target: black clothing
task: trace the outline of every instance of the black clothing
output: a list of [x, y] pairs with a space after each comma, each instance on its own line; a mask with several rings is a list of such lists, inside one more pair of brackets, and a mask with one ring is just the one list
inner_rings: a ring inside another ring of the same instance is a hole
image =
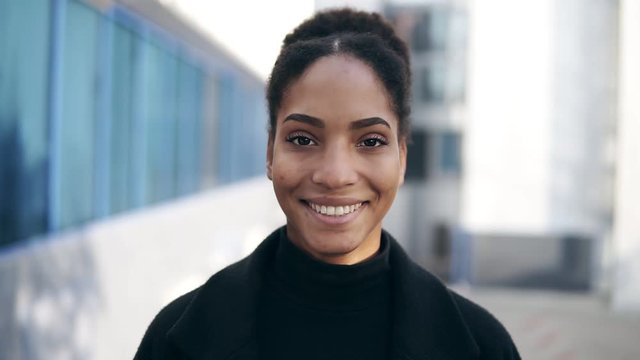
[[[254, 360], [259, 359], [258, 319], [264, 288], [268, 281], [265, 275], [273, 266], [284, 228], [280, 228], [265, 239], [251, 255], [213, 275], [205, 284], [173, 301], [158, 314], [149, 327], [139, 347], [135, 359], [167, 360], [172, 359]], [[391, 283], [391, 301], [390, 358], [406, 360], [446, 360], [465, 359], [494, 360], [520, 359], [516, 348], [504, 327], [486, 310], [448, 289], [435, 277], [411, 261], [394, 239], [383, 230], [383, 242], [388, 242]]]
[[266, 279], [258, 310], [257, 333], [260, 359], [296, 360], [303, 359], [307, 360], [340, 359], [387, 360], [388, 356], [391, 324], [391, 280], [389, 260], [389, 244], [385, 238], [380, 251], [374, 258], [352, 266], [328, 264], [314, 259], [292, 244], [281, 229], [280, 242], [274, 263], [266, 274]]

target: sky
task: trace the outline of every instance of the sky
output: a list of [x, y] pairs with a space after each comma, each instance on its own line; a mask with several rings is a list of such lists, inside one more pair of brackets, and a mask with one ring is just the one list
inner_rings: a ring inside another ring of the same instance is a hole
[[181, 15], [190, 19], [195, 27], [201, 30], [234, 55], [262, 78], [266, 79], [276, 59], [282, 40], [291, 31], [303, 20], [312, 15], [314, 8], [314, 0], [271, 0], [267, 1], [253, 0], [163, 0], [161, 2], [173, 9]]

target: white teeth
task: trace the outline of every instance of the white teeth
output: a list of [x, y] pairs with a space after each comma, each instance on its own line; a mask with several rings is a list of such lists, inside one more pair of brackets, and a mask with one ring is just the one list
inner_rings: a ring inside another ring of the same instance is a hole
[[309, 203], [310, 207], [315, 211], [321, 214], [331, 216], [342, 216], [351, 213], [355, 211], [361, 207], [362, 203], [358, 203], [353, 205], [339, 206], [332, 206], [320, 205], [312, 203]]

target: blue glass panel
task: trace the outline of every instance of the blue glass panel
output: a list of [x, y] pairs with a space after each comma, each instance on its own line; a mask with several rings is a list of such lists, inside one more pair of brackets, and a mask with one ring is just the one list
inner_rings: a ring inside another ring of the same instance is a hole
[[251, 166], [249, 176], [258, 176], [266, 174], [265, 164], [267, 141], [267, 124], [268, 120], [266, 115], [267, 107], [264, 100], [264, 91], [262, 87], [257, 88], [252, 90], [251, 103], [248, 104], [251, 110], [250, 118], [252, 122], [251, 126], [252, 132], [252, 146], [253, 152], [252, 156], [253, 160]]
[[127, 29], [119, 25], [114, 25], [113, 48], [111, 63], [112, 73], [111, 105], [110, 164], [110, 209], [112, 213], [123, 211], [133, 206], [133, 200], [131, 178], [131, 165], [132, 141], [132, 124], [133, 80], [133, 68], [135, 61], [134, 35]]
[[248, 81], [244, 82], [228, 73], [220, 82], [219, 97], [219, 107], [220, 115], [218, 155], [219, 153], [218, 172], [220, 181], [224, 183], [239, 180], [264, 173], [264, 166], [267, 136], [266, 127], [266, 110], [263, 101], [263, 88]]
[[440, 169], [446, 172], [457, 173], [460, 171], [461, 162], [460, 155], [460, 135], [455, 133], [445, 133], [440, 135]]
[[177, 74], [178, 62], [175, 56], [156, 44], [148, 42], [144, 44], [145, 58], [144, 64], [145, 72], [143, 96], [145, 133], [147, 146], [146, 153], [146, 203], [153, 203], [171, 198], [176, 194], [176, 165], [177, 83]]
[[60, 182], [58, 190], [60, 202], [59, 208], [54, 210], [59, 212], [57, 228], [65, 227], [83, 222], [93, 217], [94, 155], [94, 137], [96, 101], [96, 46], [98, 31], [98, 13], [79, 2], [72, 1], [67, 4], [66, 22], [64, 32], [63, 65], [60, 128], [60, 157], [59, 162]]
[[27, 0], [23, 1], [0, 1], [0, 245], [35, 235], [46, 231], [47, 197], [48, 136], [47, 132], [46, 103], [49, 20], [50, 5], [48, 1]]
[[219, 96], [220, 89], [218, 80], [213, 74], [205, 73], [202, 82], [202, 102], [202, 124], [201, 122], [202, 133], [200, 137], [201, 145], [199, 151], [201, 160], [200, 169], [201, 177], [199, 180], [199, 188], [208, 188], [214, 185], [218, 179], [217, 173], [218, 151], [218, 138]]
[[235, 120], [233, 115], [235, 114], [233, 100], [236, 85], [232, 76], [226, 74], [221, 77], [219, 84], [218, 96], [219, 112], [219, 127], [217, 147], [218, 161], [218, 180], [222, 183], [227, 183], [233, 180], [233, 148], [232, 150], [233, 138], [232, 127]]
[[196, 191], [201, 174], [201, 160], [200, 155], [202, 130], [203, 82], [203, 77], [202, 73], [198, 68], [181, 61], [180, 63], [178, 101], [178, 144], [177, 148], [178, 152], [177, 165], [178, 193], [181, 195], [190, 193]]

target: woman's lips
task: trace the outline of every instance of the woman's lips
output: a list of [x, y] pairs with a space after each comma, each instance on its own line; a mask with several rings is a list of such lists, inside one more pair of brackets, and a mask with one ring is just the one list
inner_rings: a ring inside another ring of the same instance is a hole
[[[352, 204], [340, 205], [334, 204], [329, 206], [327, 203], [321, 204], [315, 202], [307, 201], [303, 201], [306, 205], [307, 208], [314, 218], [327, 225], [342, 225], [350, 222], [358, 216], [366, 206], [368, 202], [357, 202], [357, 200], [352, 200]], [[347, 203], [341, 201], [343, 204]]]
[[349, 205], [338, 205], [334, 206], [330, 205], [322, 205], [311, 202], [306, 203], [315, 211], [320, 214], [330, 216], [343, 216], [352, 213], [361, 207], [363, 203], [361, 202]]

